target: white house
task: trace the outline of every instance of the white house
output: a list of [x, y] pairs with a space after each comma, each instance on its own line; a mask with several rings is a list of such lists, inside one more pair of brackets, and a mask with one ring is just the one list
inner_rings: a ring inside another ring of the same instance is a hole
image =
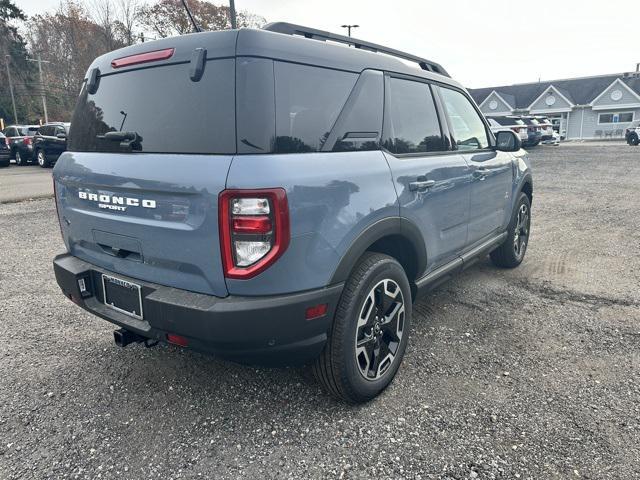
[[627, 73], [559, 80], [468, 90], [486, 116], [501, 116], [515, 114], [538, 114], [547, 116], [559, 127], [559, 131], [568, 139], [582, 139], [615, 138], [624, 136], [624, 130], [634, 120], [640, 120], [640, 72]]

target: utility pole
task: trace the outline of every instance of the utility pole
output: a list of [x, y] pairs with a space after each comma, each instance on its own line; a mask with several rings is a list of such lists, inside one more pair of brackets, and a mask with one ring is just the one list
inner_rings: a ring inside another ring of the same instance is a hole
[[359, 27], [359, 25], [355, 24], [347, 24], [340, 26], [343, 28], [347, 28], [348, 32], [348, 36], [351, 37], [351, 29], [354, 28], [354, 29]]
[[[39, 77], [40, 81], [41, 95], [43, 106], [45, 121], [45, 123], [48, 123], [48, 114], [46, 100], [45, 89], [41, 64], [43, 62], [39, 53], [36, 60], [27, 58], [27, 61], [38, 62]], [[48, 61], [44, 61], [44, 63], [51, 63]]]
[[231, 25], [232, 29], [236, 29], [237, 27], [237, 23], [235, 5], [235, 0], [230, 0], [230, 9]]
[[14, 123], [18, 124], [18, 120], [16, 107], [13, 87], [12, 80], [10, 72], [9, 63], [10, 56], [9, 55], [5, 55], [5, 61], [8, 79], [8, 80], [12, 102], [14, 117]]

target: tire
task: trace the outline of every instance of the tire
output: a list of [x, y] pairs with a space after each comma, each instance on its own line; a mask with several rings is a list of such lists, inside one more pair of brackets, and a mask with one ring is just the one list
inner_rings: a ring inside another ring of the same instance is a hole
[[529, 241], [531, 222], [531, 208], [530, 201], [526, 194], [521, 192], [516, 203], [507, 231], [507, 236], [504, 242], [495, 250], [490, 255], [491, 259], [496, 266], [506, 268], [515, 268], [523, 261]]
[[26, 164], [26, 162], [18, 150], [17, 149], [15, 155], [16, 165], [18, 166], [22, 166]]
[[640, 142], [640, 140], [637, 134], [633, 134], [629, 136], [629, 142], [628, 140], [629, 145], [637, 146]]
[[382, 254], [367, 252], [362, 257], [346, 282], [324, 350], [316, 360], [312, 368], [315, 377], [332, 396], [350, 403], [365, 402], [374, 398], [390, 384], [397, 372], [406, 349], [410, 328], [412, 307], [410, 286], [405, 271], [394, 258]]
[[50, 164], [49, 160], [48, 160], [44, 151], [40, 149], [38, 149], [35, 154], [35, 157], [39, 166], [43, 168], [47, 168], [51, 165]]
[[5, 161], [0, 162], [0, 168], [10, 167], [10, 160], [8, 159]]

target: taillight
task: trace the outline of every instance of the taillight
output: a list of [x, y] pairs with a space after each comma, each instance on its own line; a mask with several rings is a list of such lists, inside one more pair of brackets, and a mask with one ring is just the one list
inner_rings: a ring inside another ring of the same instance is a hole
[[32, 138], [27, 136], [23, 138], [23, 144], [26, 145], [31, 145], [32, 143]]
[[219, 194], [219, 218], [220, 242], [224, 271], [226, 278], [246, 279], [253, 277], [266, 269], [282, 255], [288, 246], [290, 238], [289, 213], [286, 192], [281, 187], [272, 189], [244, 190], [225, 190]]

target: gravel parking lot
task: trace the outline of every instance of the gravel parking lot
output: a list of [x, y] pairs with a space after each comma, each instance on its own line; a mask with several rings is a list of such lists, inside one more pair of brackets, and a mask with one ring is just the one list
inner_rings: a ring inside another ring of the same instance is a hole
[[531, 151], [534, 172], [533, 233], [525, 264], [513, 271], [498, 270], [485, 260], [416, 304], [412, 335], [403, 366], [391, 387], [372, 403], [352, 408], [329, 398], [314, 382], [307, 370], [248, 368], [170, 346], [115, 348], [111, 325], [82, 311], [61, 295], [53, 277], [50, 259], [63, 249], [52, 199], [0, 204], [0, 230], [4, 247], [0, 253], [0, 321], [4, 338], [0, 346], [0, 479], [123, 478], [129, 479], [220, 478], [448, 478], [531, 478], [640, 478], [640, 216], [637, 209], [640, 186], [640, 149], [621, 145], [566, 144]]

